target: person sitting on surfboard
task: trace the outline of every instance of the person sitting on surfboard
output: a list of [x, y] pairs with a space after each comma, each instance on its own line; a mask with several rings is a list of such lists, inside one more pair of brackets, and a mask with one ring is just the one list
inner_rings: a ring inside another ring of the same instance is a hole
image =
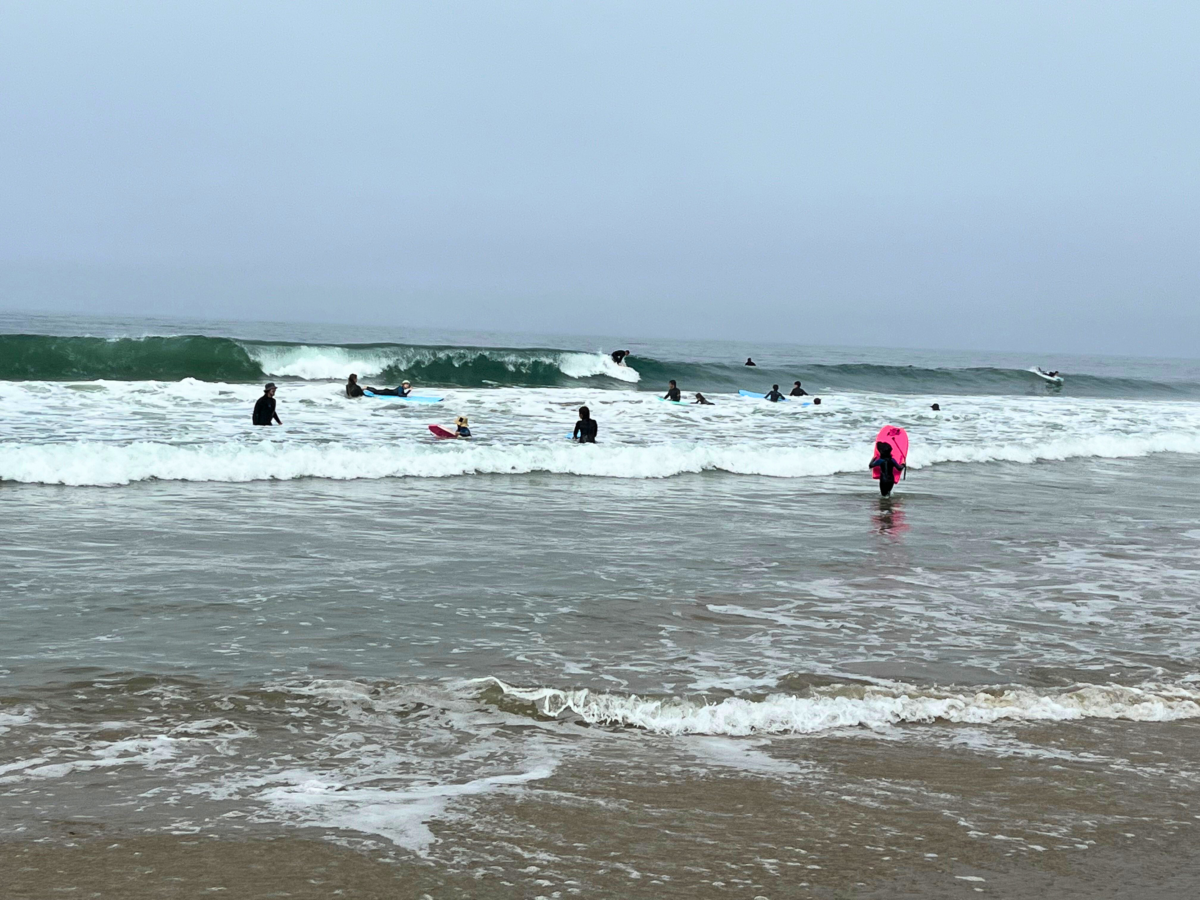
[[411, 386], [409, 381], [406, 380], [402, 382], [401, 386], [394, 389], [379, 389], [368, 386], [366, 389], [378, 396], [387, 396], [408, 397], [411, 393]]
[[680, 402], [681, 398], [681, 393], [674, 380], [670, 380], [667, 393], [663, 399], [676, 402]]
[[697, 392], [695, 395], [696, 398], [693, 405], [715, 405], [710, 401], [706, 399], [702, 393]]
[[455, 421], [456, 427], [455, 433], [457, 438], [469, 438], [472, 436], [468, 424], [468, 418], [465, 416], [458, 416]]
[[357, 384], [357, 374], [351, 374], [345, 387], [345, 393], [348, 398], [356, 398], [363, 396], [363, 388]]
[[580, 443], [596, 443], [596, 437], [598, 430], [598, 426], [595, 420], [591, 419], [590, 414], [590, 409], [586, 406], [579, 407], [579, 421], [577, 422], [573, 432], [572, 439], [576, 440]]
[[905, 469], [904, 464], [897, 462], [892, 456], [892, 445], [886, 442], [876, 442], [876, 456], [869, 465], [869, 469], [880, 468], [880, 474], [879, 482], [881, 496], [887, 497], [891, 492], [896, 482], [896, 472]]
[[801, 383], [798, 379], [794, 384], [793, 388], [790, 393], [790, 396], [795, 397], [804, 396], [808, 395], [806, 391], [801, 388]]
[[757, 366], [757, 365], [749, 356], [744, 364], [746, 366]]
[[784, 395], [779, 390], [779, 384], [774, 384], [771, 391], [764, 395], [764, 399], [765, 399], [771, 402], [778, 402], [785, 399]]

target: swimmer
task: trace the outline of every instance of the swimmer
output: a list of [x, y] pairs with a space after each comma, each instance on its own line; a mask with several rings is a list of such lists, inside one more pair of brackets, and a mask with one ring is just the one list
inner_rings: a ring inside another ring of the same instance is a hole
[[673, 379], [669, 381], [669, 387], [667, 393], [663, 399], [678, 402], [681, 400], [681, 393], [675, 382]]
[[785, 399], [784, 395], [779, 390], [779, 384], [774, 384], [771, 391], [764, 395], [764, 399], [765, 399], [771, 402], [778, 402]]
[[572, 439], [576, 440], [580, 443], [596, 443], [596, 437], [598, 430], [597, 422], [590, 417], [590, 409], [586, 406], [579, 407], [579, 420], [576, 424], [573, 432]]
[[870, 469], [880, 468], [880, 492], [883, 497], [889, 496], [896, 482], [896, 473], [904, 469], [905, 465], [898, 462], [892, 457], [892, 446], [886, 442], [876, 442], [876, 456], [869, 465]]
[[276, 412], [276, 403], [275, 399], [276, 387], [275, 383], [267, 383], [264, 388], [264, 393], [258, 400], [255, 405], [252, 416], [252, 423], [257, 426], [270, 426], [274, 424], [283, 425]]
[[357, 398], [363, 396], [364, 390], [357, 382], [357, 374], [351, 374], [345, 387], [345, 393], [348, 398]]
[[695, 395], [695, 400], [693, 405], [715, 405], [710, 401], [701, 393], [697, 392]]
[[940, 411], [940, 406], [938, 403], [934, 403], [931, 407], [932, 412], [933, 411]]
[[813, 402], [813, 405], [821, 405], [821, 398], [817, 397], [815, 397], [812, 402]]
[[808, 395], [806, 391], [802, 389], [801, 382], [797, 380], [794, 384], [793, 388], [790, 393], [790, 396], [795, 397], [804, 396]]

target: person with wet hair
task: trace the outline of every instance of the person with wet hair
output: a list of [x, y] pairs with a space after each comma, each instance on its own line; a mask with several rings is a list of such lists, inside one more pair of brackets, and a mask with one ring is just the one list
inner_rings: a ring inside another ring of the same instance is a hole
[[770, 392], [766, 393], [763, 398], [771, 402], [779, 402], [786, 399], [783, 394], [779, 390], [779, 385], [774, 383]]
[[869, 465], [870, 469], [880, 468], [879, 484], [881, 496], [885, 497], [889, 496], [897, 480], [896, 473], [903, 470], [905, 466], [894, 459], [892, 455], [892, 445], [887, 442], [876, 442], [876, 456]]
[[408, 397], [411, 393], [411, 383], [405, 379], [400, 386], [394, 389], [380, 389], [368, 386], [367, 390], [378, 396], [387, 396]]
[[663, 399], [676, 402], [680, 402], [681, 398], [681, 393], [674, 379], [669, 381], [668, 391]]
[[346, 398], [355, 398], [362, 397], [364, 392], [362, 387], [357, 382], [357, 374], [350, 374], [345, 389]]
[[274, 424], [283, 425], [276, 412], [276, 403], [275, 399], [276, 387], [275, 383], [267, 383], [264, 388], [264, 392], [255, 405], [252, 415], [252, 421], [255, 426], [270, 426]]
[[801, 382], [798, 380], [794, 382], [794, 386], [790, 392], [790, 396], [795, 397], [805, 396], [808, 395], [806, 391], [802, 389]]
[[695, 399], [693, 405], [715, 405], [710, 401], [701, 393], [697, 392], [695, 395]]
[[933, 411], [940, 411], [940, 405], [937, 403], [933, 403], [931, 407], [932, 412]]
[[588, 406], [581, 406], [579, 410], [579, 420], [576, 424], [571, 438], [581, 443], [596, 443], [598, 428], [596, 421], [591, 418]]

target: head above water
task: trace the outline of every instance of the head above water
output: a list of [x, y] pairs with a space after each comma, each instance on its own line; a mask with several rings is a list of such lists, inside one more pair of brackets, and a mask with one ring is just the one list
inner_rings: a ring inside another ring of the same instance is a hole
[[931, 410], [936, 411], [940, 411], [940, 406], [937, 402], [931, 405]]
[[590, 409], [586, 406], [581, 406], [579, 409], [579, 415], [582, 420], [586, 420], [590, 419]]
[[812, 400], [814, 405], [820, 405], [822, 401], [821, 402], [821, 398], [817, 397]]
[[801, 385], [801, 381], [797, 380], [793, 382], [795, 387], [800, 387]]
[[877, 442], [876, 447], [877, 453], [882, 457], [891, 457], [892, 453], [892, 448], [889, 442]]
[[772, 386], [772, 390], [774, 391], [778, 391], [779, 387], [779, 385], [777, 384], [773, 384]]

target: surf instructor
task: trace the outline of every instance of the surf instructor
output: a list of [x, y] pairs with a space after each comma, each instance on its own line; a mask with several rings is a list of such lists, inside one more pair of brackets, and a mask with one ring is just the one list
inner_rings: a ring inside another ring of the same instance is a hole
[[276, 403], [275, 399], [276, 387], [275, 383], [267, 383], [264, 388], [264, 393], [255, 404], [252, 416], [252, 421], [255, 426], [271, 426], [275, 424], [283, 425], [276, 412]]

